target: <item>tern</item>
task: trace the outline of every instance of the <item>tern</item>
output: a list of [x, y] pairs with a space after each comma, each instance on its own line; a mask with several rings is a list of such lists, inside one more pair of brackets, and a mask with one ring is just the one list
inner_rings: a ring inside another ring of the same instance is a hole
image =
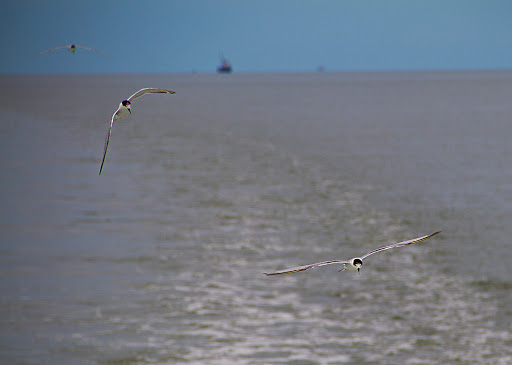
[[112, 117], [105, 141], [103, 158], [100, 169], [99, 174], [101, 176], [102, 169], [104, 164], [108, 146], [112, 127], [115, 121], [123, 118], [130, 114], [131, 114], [131, 101], [146, 94], [151, 93], [175, 94], [175, 91], [168, 90], [164, 89], [154, 88], [143, 88], [138, 91], [125, 100], [120, 103], [118, 108]]
[[95, 49], [88, 47], [72, 44], [70, 45], [65, 45], [56, 47], [42, 52], [36, 55], [37, 56], [54, 51], [60, 49], [64, 49], [62, 48], [68, 49], [73, 55], [78, 48], [92, 51], [104, 56], [108, 57], [107, 55]]
[[343, 268], [340, 271], [348, 270], [353, 271], [359, 271], [363, 264], [363, 260], [369, 256], [383, 251], [408, 245], [416, 243], [428, 239], [441, 232], [442, 231], [438, 231], [431, 234], [401, 242], [396, 243], [378, 248], [367, 253], [360, 257], [355, 257], [351, 259], [347, 260], [334, 260], [321, 262], [308, 265], [300, 266], [282, 270], [270, 273], [263, 273], [267, 276], [298, 272], [308, 270], [320, 266], [335, 264], [342, 264]]

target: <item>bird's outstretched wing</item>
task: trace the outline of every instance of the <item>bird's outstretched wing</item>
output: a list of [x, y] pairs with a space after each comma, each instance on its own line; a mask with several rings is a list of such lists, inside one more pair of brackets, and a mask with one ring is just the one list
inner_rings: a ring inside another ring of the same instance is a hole
[[47, 53], [54, 51], [58, 49], [67, 48], [69, 48], [69, 46], [57, 46], [59, 47], [52, 48], [42, 52], [36, 55], [36, 57], [41, 55]]
[[333, 264], [347, 264], [350, 262], [346, 260], [332, 260], [330, 261], [326, 261], [312, 264], [308, 265], [300, 266], [282, 270], [270, 273], [263, 273], [268, 276], [290, 273], [291, 273], [308, 270], [316, 267], [321, 266]]
[[364, 259], [369, 256], [376, 253], [390, 249], [404, 246], [419, 242], [427, 239], [441, 232], [442, 231], [438, 231], [431, 234], [424, 236], [405, 241], [393, 244], [378, 248], [369, 252], [362, 256], [361, 255], [361, 259]]
[[97, 53], [106, 57], [108, 57], [108, 55], [97, 50], [89, 47], [81, 46], [76, 46], [74, 47], [79, 48], [89, 50]]
[[164, 89], [154, 88], [144, 88], [142, 89], [141, 89], [132, 95], [126, 100], [131, 101], [133, 101], [132, 100], [142, 96], [148, 93], [157, 93], [174, 94], [177, 92], [169, 90]]
[[114, 114], [113, 116], [105, 139], [104, 152], [102, 161], [99, 173], [100, 176], [102, 171], [102, 170], [105, 160], [110, 138], [112, 128], [115, 121], [117, 117], [117, 113], [119, 112], [119, 108]]

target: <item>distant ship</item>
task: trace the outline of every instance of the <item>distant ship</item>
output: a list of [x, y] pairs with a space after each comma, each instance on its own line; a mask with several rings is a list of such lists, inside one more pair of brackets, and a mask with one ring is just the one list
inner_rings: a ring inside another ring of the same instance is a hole
[[221, 65], [217, 67], [217, 72], [220, 73], [231, 73], [232, 71], [231, 63], [225, 58], [222, 55], [221, 57]]

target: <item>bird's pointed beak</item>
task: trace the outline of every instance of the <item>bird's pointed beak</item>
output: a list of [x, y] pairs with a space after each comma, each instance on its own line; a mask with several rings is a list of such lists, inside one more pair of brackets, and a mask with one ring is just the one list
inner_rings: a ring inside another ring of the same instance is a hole
[[360, 268], [357, 268], [358, 275], [360, 275]]

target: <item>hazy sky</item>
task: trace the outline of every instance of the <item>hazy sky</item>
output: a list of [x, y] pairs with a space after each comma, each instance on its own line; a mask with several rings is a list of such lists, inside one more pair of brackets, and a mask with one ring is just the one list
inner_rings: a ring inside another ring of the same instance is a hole
[[[234, 72], [313, 71], [320, 66], [332, 71], [373, 70], [459, 69], [481, 69], [512, 68], [512, 1], [508, 0], [311, 0], [227, 0], [111, 1], [107, 0], [65, 1], [40, 0], [34, 1], [10, 0], [2, 2], [0, 17], [0, 73], [139, 72], [215, 72], [221, 52], [233, 63]], [[53, 47], [72, 43], [92, 47], [109, 54], [109, 59], [80, 49], [74, 55], [64, 50], [35, 57], [37, 53]]]

